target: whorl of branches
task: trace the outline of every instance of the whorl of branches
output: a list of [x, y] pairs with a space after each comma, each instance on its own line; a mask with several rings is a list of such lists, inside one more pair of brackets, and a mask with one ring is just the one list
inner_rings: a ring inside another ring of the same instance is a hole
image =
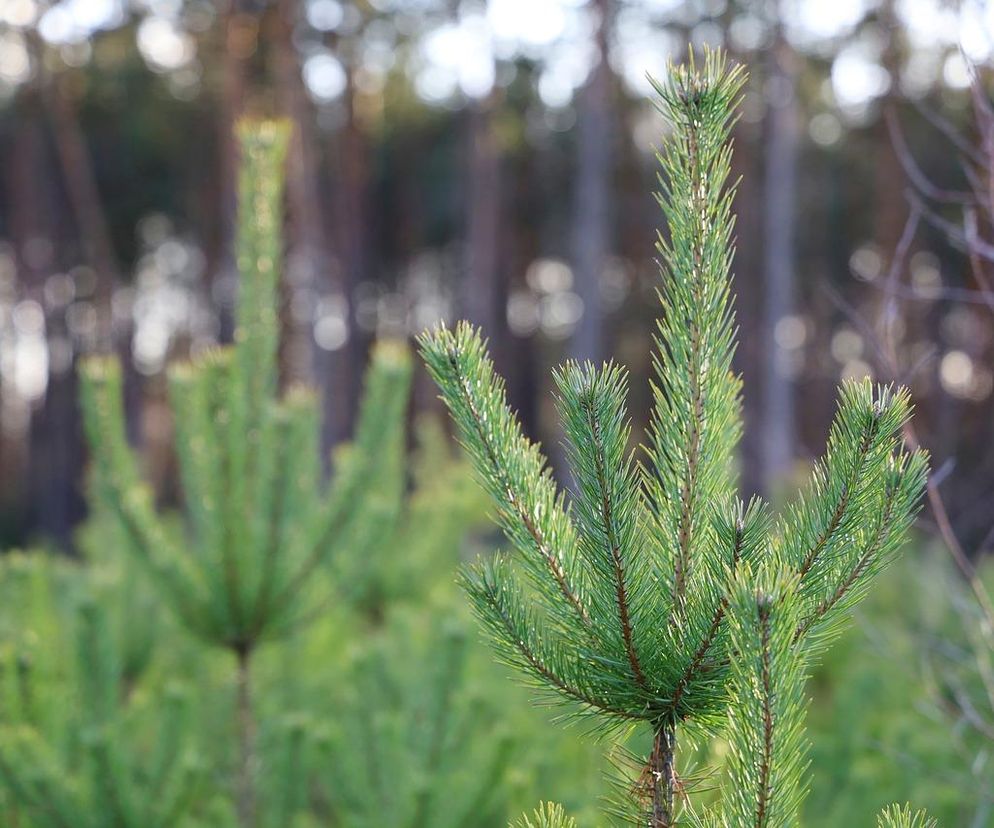
[[723, 730], [732, 742], [732, 780], [722, 806], [725, 825], [768, 827], [793, 823], [803, 792], [803, 679], [807, 654], [826, 643], [902, 543], [924, 489], [927, 461], [923, 452], [905, 452], [900, 434], [911, 409], [907, 391], [849, 381], [842, 388], [825, 455], [815, 466], [810, 484], [777, 520], [762, 503], [737, 501], [733, 463], [741, 428], [740, 380], [731, 371], [736, 332], [731, 293], [732, 232], [731, 131], [745, 74], [711, 51], [702, 64], [673, 67], [666, 82], [656, 85], [658, 108], [672, 129], [661, 152], [658, 199], [668, 231], [657, 243], [662, 277], [650, 427], [640, 459], [630, 452], [626, 372], [616, 365], [566, 364], [554, 374], [572, 484], [570, 492], [559, 491], [540, 449], [522, 433], [480, 333], [467, 324], [433, 329], [420, 337], [421, 352], [516, 555], [483, 561], [464, 573], [466, 589], [499, 654], [536, 685], [606, 730], [635, 720], [647, 723], [655, 735], [635, 819], [651, 828], [675, 825], [681, 809], [675, 765], [676, 732], [680, 726], [708, 734]]

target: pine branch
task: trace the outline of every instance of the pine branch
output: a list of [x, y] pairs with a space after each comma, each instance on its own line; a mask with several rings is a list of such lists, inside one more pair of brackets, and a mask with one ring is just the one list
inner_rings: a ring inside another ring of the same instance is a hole
[[[633, 624], [642, 627], [642, 610], [633, 604], [629, 583], [644, 583], [646, 571], [631, 571], [645, 558], [638, 531], [642, 516], [637, 469], [628, 454], [629, 430], [624, 405], [628, 387], [625, 372], [609, 363], [600, 372], [590, 364], [568, 363], [553, 375], [560, 395], [558, 408], [567, 438], [567, 452], [577, 485], [577, 495], [574, 501], [581, 557], [604, 581], [614, 583], [614, 608], [623, 651], [635, 680], [644, 690], [648, 687], [634, 641]], [[590, 600], [595, 601], [599, 594], [592, 590]]]
[[730, 752], [729, 781], [724, 795], [726, 824], [734, 828], [775, 828], [796, 824], [804, 789], [802, 778], [806, 766], [803, 727], [805, 701], [803, 697], [804, 663], [793, 646], [799, 608], [794, 582], [765, 569], [754, 575], [747, 565], [740, 575], [729, 609], [732, 645], [736, 657], [732, 659], [728, 733]]
[[657, 247], [664, 275], [660, 293], [663, 309], [655, 358], [654, 406], [648, 448], [652, 471], [647, 482], [662, 548], [670, 551], [675, 615], [685, 612], [686, 593], [696, 559], [709, 553], [706, 535], [707, 504], [735, 496], [730, 462], [741, 430], [739, 383], [730, 373], [734, 342], [734, 321], [729, 292], [733, 188], [725, 188], [730, 168], [729, 132], [734, 119], [733, 108], [744, 78], [740, 68], [726, 70], [722, 57], [709, 53], [699, 74], [693, 60], [688, 67], [674, 67], [667, 85], [656, 84], [657, 107], [676, 130], [659, 157], [661, 191], [657, 198], [669, 225], [669, 239], [660, 238]]
[[[367, 519], [366, 509], [373, 494], [370, 487], [374, 472], [381, 462], [381, 449], [396, 442], [397, 436], [403, 433], [412, 366], [408, 352], [402, 344], [385, 342], [374, 349], [359, 417], [355, 443], [341, 454], [331, 491], [325, 502], [313, 509], [309, 518], [301, 521], [287, 540], [288, 556], [299, 564], [288, 579], [276, 582], [271, 614], [282, 614], [292, 607], [310, 581], [315, 571], [347, 536], [347, 530], [351, 522]], [[296, 625], [292, 616], [286, 624], [277, 625], [274, 633], [279, 634]]]
[[[674, 714], [682, 717], [687, 712], [682, 709], [683, 698], [689, 688], [707, 672], [714, 674], [708, 677], [712, 683], [719, 684], [723, 681], [727, 660], [724, 654], [726, 649], [722, 637], [729, 599], [728, 591], [732, 586], [739, 566], [761, 560], [767, 551], [771, 518], [763, 503], [755, 499], [745, 507], [740, 503], [732, 509], [723, 510], [716, 518], [716, 529], [721, 547], [731, 550], [725, 566], [724, 580], [727, 585], [723, 589], [714, 609], [709, 626], [676, 684], [671, 703]], [[732, 520], [724, 519], [726, 512], [734, 515]], [[716, 662], [713, 657], [716, 650], [719, 654], [720, 662]]]
[[853, 544], [856, 548], [856, 554], [848, 554], [844, 564], [836, 568], [836, 585], [799, 624], [795, 637], [799, 641], [816, 628], [821, 643], [833, 632], [833, 622], [865, 595], [871, 581], [896, 555], [919, 508], [927, 477], [927, 456], [921, 451], [889, 457], [886, 475], [881, 483], [883, 490], [883, 500], [878, 505], [876, 515], [860, 533], [861, 543]]
[[120, 366], [110, 360], [93, 357], [81, 363], [81, 402], [88, 439], [94, 450], [97, 485], [106, 501], [111, 504], [131, 542], [130, 546], [170, 598], [189, 615], [193, 624], [199, 628], [203, 621], [196, 609], [197, 605], [205, 599], [203, 588], [166, 531], [154, 509], [152, 494], [141, 480], [125, 434]]
[[[874, 524], [882, 510], [885, 487], [880, 484], [887, 478], [892, 456], [899, 447], [901, 429], [911, 412], [907, 390], [893, 391], [885, 386], [876, 388], [868, 381], [845, 383], [841, 390], [838, 408], [831, 430], [825, 456], [816, 466], [808, 489], [788, 511], [778, 530], [777, 552], [801, 577], [800, 588], [806, 600], [815, 607], [825, 598], [839, 569], [850, 570], [857, 564], [852, 537], [859, 536], [862, 527]], [[908, 525], [904, 515], [895, 515], [902, 526]], [[924, 473], [924, 465], [915, 464], [920, 473]]]
[[532, 676], [538, 687], [551, 688], [567, 700], [578, 703], [588, 712], [597, 711], [615, 720], [636, 720], [642, 718], [639, 714], [613, 704], [591, 686], [591, 679], [582, 665], [573, 662], [564, 642], [556, 642], [534, 613], [528, 611], [526, 601], [506, 563], [501, 560], [485, 563], [463, 572], [462, 581], [478, 617], [485, 624], [500, 655], [507, 663]]
[[[419, 338], [423, 358], [459, 430], [460, 438], [470, 455], [481, 481], [493, 497], [500, 525], [515, 546], [525, 551], [526, 569], [537, 589], [544, 594], [551, 611], [558, 613], [567, 630], [576, 618], [586, 628], [591, 622], [583, 601], [575, 562], [576, 533], [539, 448], [525, 438], [506, 403], [503, 381], [496, 375], [480, 334], [467, 324], [460, 324], [453, 332], [443, 326], [426, 333]], [[555, 590], [548, 589], [548, 572], [554, 577]]]

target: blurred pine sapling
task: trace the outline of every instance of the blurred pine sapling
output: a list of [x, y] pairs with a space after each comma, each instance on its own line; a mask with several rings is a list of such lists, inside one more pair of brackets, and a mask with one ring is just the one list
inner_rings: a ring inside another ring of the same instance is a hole
[[[521, 804], [522, 786], [511, 778], [509, 760], [520, 733], [501, 711], [509, 688], [491, 683], [491, 673], [466, 641], [464, 615], [452, 616], [452, 575], [466, 531], [485, 525], [486, 507], [464, 458], [452, 448], [437, 417], [420, 422], [412, 462], [392, 462], [378, 480], [385, 504], [375, 507], [382, 518], [398, 512], [400, 519], [351, 540], [376, 537], [379, 542], [351, 547], [325, 573], [337, 608], [264, 655], [254, 668], [254, 707], [260, 726], [256, 753], [257, 823], [268, 828], [332, 825], [353, 828], [390, 823], [410, 826], [498, 828]], [[239, 823], [224, 779], [227, 728], [213, 724], [225, 698], [214, 701], [214, 681], [228, 679], [220, 650], [198, 646], [162, 615], [162, 602], [134, 566], [135, 550], [99, 496], [79, 538], [85, 561], [72, 561], [38, 551], [0, 556], [0, 825], [36, 828], [115, 825], [233, 828]], [[94, 746], [108, 752], [107, 776], [90, 772]], [[176, 514], [165, 514], [166, 530], [174, 535], [184, 530]], [[402, 490], [409, 473], [416, 484], [409, 493]], [[515, 773], [530, 776], [533, 766], [515, 767]], [[403, 774], [384, 774], [386, 767], [403, 768]], [[404, 503], [387, 507], [398, 491]], [[352, 448], [339, 450], [339, 463]]]
[[252, 657], [262, 643], [283, 638], [313, 617], [328, 596], [318, 570], [338, 548], [347, 544], [351, 555], [362, 555], [359, 547], [384, 525], [383, 509], [393, 509], [395, 492], [378, 489], [393, 459], [402, 454], [411, 360], [403, 344], [381, 343], [374, 352], [354, 443], [340, 455], [330, 488], [322, 484], [319, 439], [319, 404], [311, 389], [293, 388], [281, 395], [278, 386], [279, 303], [278, 286], [282, 260], [283, 170], [289, 131], [285, 122], [242, 123], [238, 134], [241, 150], [237, 260], [241, 277], [234, 346], [214, 349], [169, 369], [169, 392], [186, 514], [185, 531], [178, 539], [156, 511], [151, 490], [141, 479], [138, 461], [126, 440], [121, 399], [121, 369], [115, 360], [91, 359], [83, 366], [82, 400], [88, 437], [93, 448], [103, 498], [113, 506], [135, 552], [182, 624], [203, 641], [232, 652], [237, 664], [236, 718], [240, 744], [236, 802], [240, 823], [246, 828], [257, 824], [255, 720], [251, 674]]
[[[0, 819], [4, 825], [44, 828], [100, 828], [109, 824], [125, 828], [150, 828], [198, 824], [193, 814], [205, 795], [206, 767], [192, 743], [189, 695], [174, 682], [145, 698], [140, 710], [127, 697], [126, 665], [119, 636], [109, 623], [105, 591], [93, 587], [78, 568], [39, 553], [31, 556], [11, 556], [0, 568], [0, 582], [5, 593], [17, 593], [15, 600], [4, 605], [4, 623], [17, 618], [18, 632], [3, 629], [2, 685], [0, 689]], [[12, 655], [17, 669], [9, 670], [7, 655]], [[154, 708], [154, 716], [143, 715]]]
[[[640, 457], [630, 451], [626, 372], [620, 366], [567, 363], [554, 374], [572, 482], [570, 493], [560, 492], [538, 447], [522, 434], [479, 332], [468, 325], [435, 328], [420, 338], [424, 358], [517, 556], [484, 561], [464, 574], [466, 589], [500, 656], [540, 688], [605, 733], [647, 724], [651, 736], [641, 768], [617, 810], [629, 824], [665, 828], [679, 823], [764, 828], [796, 824], [805, 787], [804, 689], [807, 658], [827, 644], [880, 570], [894, 557], [917, 510], [928, 468], [925, 453], [905, 451], [899, 433], [910, 412], [908, 393], [862, 381], [843, 384], [827, 447], [808, 485], [778, 519], [761, 500], [739, 501], [733, 463], [741, 431], [741, 382], [731, 369], [736, 333], [730, 290], [734, 186], [728, 186], [731, 157], [730, 133], [745, 74], [712, 51], [701, 65], [674, 67], [667, 82], [656, 87], [658, 108], [672, 129], [661, 153], [658, 200], [669, 231], [657, 240], [662, 274], [651, 423]], [[678, 740], [723, 733], [730, 743], [728, 774], [718, 811], [696, 809], [677, 767]], [[567, 825], [559, 812], [545, 810], [523, 825]], [[894, 811], [881, 824], [911, 824]]]
[[428, 623], [426, 641], [412, 640], [409, 630], [417, 626], [417, 619], [401, 613], [393, 623], [407, 632], [368, 640], [349, 671], [349, 683], [334, 700], [339, 714], [327, 723], [328, 735], [320, 742], [322, 776], [328, 783], [333, 806], [331, 824], [360, 828], [388, 825], [409, 828], [495, 828], [506, 823], [506, 793], [496, 781], [506, 778], [514, 737], [491, 693], [484, 694], [469, 672], [465, 627], [443, 616]]

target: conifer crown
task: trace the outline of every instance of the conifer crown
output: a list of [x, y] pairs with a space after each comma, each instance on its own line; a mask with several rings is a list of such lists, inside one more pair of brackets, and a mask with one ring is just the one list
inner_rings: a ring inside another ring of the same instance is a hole
[[777, 519], [758, 498], [745, 504], [737, 495], [734, 461], [742, 426], [740, 381], [731, 368], [736, 339], [731, 283], [734, 186], [729, 186], [731, 131], [745, 75], [716, 52], [708, 52], [703, 62], [673, 68], [666, 83], [655, 84], [658, 108], [673, 130], [659, 154], [659, 203], [668, 232], [658, 236], [661, 314], [655, 339], [653, 405], [647, 437], [638, 454], [631, 452], [626, 370], [614, 364], [567, 363], [553, 373], [572, 486], [560, 491], [538, 446], [526, 437], [511, 409], [480, 332], [465, 323], [438, 327], [420, 336], [421, 352], [516, 555], [481, 561], [462, 576], [471, 601], [501, 656], [536, 685], [606, 729], [641, 720], [653, 729], [653, 746], [631, 814], [638, 824], [661, 828], [677, 820], [676, 728], [707, 734], [724, 731], [732, 743], [732, 782], [724, 803], [725, 824], [767, 826], [790, 824], [803, 794], [803, 682], [806, 654], [826, 643], [877, 572], [895, 555], [916, 512], [926, 478], [927, 456], [903, 449], [900, 430], [911, 412], [908, 393], [864, 381], [843, 384], [827, 447], [806, 488]]

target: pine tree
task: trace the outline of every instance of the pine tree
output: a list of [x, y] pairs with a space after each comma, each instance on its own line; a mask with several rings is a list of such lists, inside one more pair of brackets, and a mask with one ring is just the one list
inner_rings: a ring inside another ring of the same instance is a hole
[[657, 241], [662, 273], [651, 422], [641, 459], [630, 452], [626, 372], [618, 366], [566, 363], [554, 376], [573, 485], [568, 495], [558, 490], [539, 447], [523, 436], [479, 332], [465, 324], [428, 331], [419, 339], [423, 356], [517, 556], [484, 561], [464, 574], [465, 587], [501, 658], [604, 732], [648, 724], [652, 745], [626, 808], [634, 824], [662, 828], [675, 825], [685, 809], [676, 764], [677, 736], [706, 736], [725, 731], [732, 746], [729, 783], [720, 814], [688, 815], [701, 823], [764, 828], [795, 824], [804, 789], [803, 688], [805, 660], [828, 642], [882, 567], [893, 558], [917, 509], [926, 474], [926, 456], [904, 451], [899, 432], [910, 412], [908, 393], [862, 381], [843, 384], [824, 457], [817, 463], [810, 484], [777, 520], [761, 501], [738, 501], [733, 462], [741, 430], [740, 381], [731, 371], [736, 332], [730, 292], [734, 187], [727, 186], [731, 155], [730, 130], [745, 75], [712, 52], [701, 66], [674, 67], [666, 84], [656, 86], [658, 107], [673, 131], [661, 153], [658, 201], [670, 232]]
[[[385, 497], [377, 488], [385, 458], [401, 453], [411, 364], [405, 346], [386, 341], [375, 348], [354, 444], [340, 455], [329, 490], [321, 484], [318, 400], [309, 389], [293, 388], [281, 395], [278, 388], [278, 287], [282, 251], [283, 167], [289, 128], [282, 122], [260, 122], [240, 126], [241, 162], [237, 256], [241, 279], [234, 346], [215, 349], [169, 369], [169, 390], [187, 519], [178, 538], [155, 510], [152, 492], [142, 480], [124, 431], [120, 365], [108, 358], [93, 358], [83, 365], [82, 399], [86, 425], [97, 466], [97, 478], [139, 557], [178, 619], [201, 640], [230, 651], [237, 662], [236, 715], [239, 735], [238, 810], [241, 824], [247, 828], [257, 823], [255, 782], [256, 726], [252, 703], [251, 658], [261, 643], [285, 637], [314, 615], [327, 595], [318, 569], [344, 544], [354, 556], [386, 522], [370, 517]], [[385, 508], [392, 510], [396, 492], [387, 492]]]

